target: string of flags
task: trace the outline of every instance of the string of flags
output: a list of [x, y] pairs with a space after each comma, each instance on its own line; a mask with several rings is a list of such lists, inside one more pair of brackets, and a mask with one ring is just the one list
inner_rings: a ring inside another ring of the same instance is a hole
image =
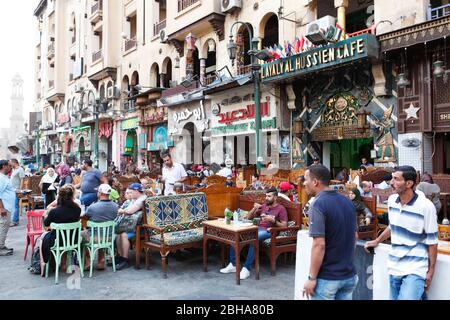
[[[319, 47], [308, 39], [309, 35], [306, 36], [296, 37], [293, 42], [288, 41], [284, 41], [284, 45], [279, 44], [275, 44], [271, 46], [263, 48], [265, 49], [270, 58], [267, 61], [269, 62], [301, 53]], [[326, 30], [320, 30], [320, 35], [322, 38], [322, 45], [330, 42], [334, 43], [347, 38], [348, 36], [340, 25], [336, 23], [336, 27], [331, 26]]]

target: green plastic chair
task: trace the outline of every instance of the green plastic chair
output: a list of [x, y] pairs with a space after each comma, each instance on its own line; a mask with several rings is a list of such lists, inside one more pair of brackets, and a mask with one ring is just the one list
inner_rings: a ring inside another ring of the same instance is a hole
[[[112, 259], [113, 272], [116, 272], [115, 259], [114, 251], [115, 229], [116, 223], [115, 221], [111, 221], [99, 223], [88, 221], [87, 226], [90, 231], [90, 242], [84, 245], [89, 250], [90, 258], [90, 272], [89, 277], [92, 277], [93, 265], [94, 260], [96, 252], [101, 249], [107, 249]], [[85, 251], [83, 249], [83, 260], [85, 255]]]
[[[84, 276], [83, 271], [83, 261], [81, 258], [81, 222], [76, 222], [74, 223], [59, 224], [53, 223], [50, 224], [51, 229], [56, 231], [56, 238], [54, 246], [50, 249], [55, 259], [56, 264], [55, 279], [55, 284], [58, 284], [59, 271], [62, 255], [67, 252], [76, 252], [79, 264], [81, 276], [82, 278]], [[49, 261], [46, 265], [46, 278], [48, 277], [49, 267]]]

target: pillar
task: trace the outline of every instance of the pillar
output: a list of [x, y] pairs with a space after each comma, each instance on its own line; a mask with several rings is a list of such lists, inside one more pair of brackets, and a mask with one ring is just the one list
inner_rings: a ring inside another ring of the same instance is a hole
[[200, 61], [200, 82], [203, 84], [205, 84], [206, 78], [206, 60], [205, 58], [201, 58]]
[[346, 31], [346, 10], [348, 7], [348, 0], [334, 0], [335, 9], [336, 7], [337, 9], [337, 15], [338, 19], [337, 24], [338, 22], [339, 26], [343, 28], [343, 37]]

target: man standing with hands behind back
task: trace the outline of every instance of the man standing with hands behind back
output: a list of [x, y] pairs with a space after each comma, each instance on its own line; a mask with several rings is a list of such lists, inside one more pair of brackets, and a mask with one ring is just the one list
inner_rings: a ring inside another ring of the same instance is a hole
[[162, 176], [159, 176], [160, 181], [164, 183], [165, 185], [164, 191], [164, 195], [168, 195], [174, 192], [174, 183], [183, 183], [187, 178], [187, 174], [184, 168], [181, 164], [173, 162], [170, 153], [167, 151], [161, 154], [161, 158], [163, 159], [164, 165], [162, 172]]
[[377, 247], [382, 242], [391, 237], [391, 247], [387, 264], [390, 284], [390, 300], [422, 300], [431, 285], [437, 257], [438, 235], [437, 219], [435, 206], [430, 200], [414, 191], [417, 175], [416, 170], [410, 166], [399, 166], [392, 175], [391, 185], [396, 194], [391, 195], [388, 200], [388, 207], [389, 225], [378, 238], [365, 244], [366, 249]]

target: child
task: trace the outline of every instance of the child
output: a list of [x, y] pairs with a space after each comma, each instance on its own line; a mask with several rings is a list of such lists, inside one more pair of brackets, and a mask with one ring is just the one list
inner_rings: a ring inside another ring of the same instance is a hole
[[362, 197], [372, 197], [372, 183], [368, 181], [362, 181], [361, 184], [362, 193], [361, 194]]
[[359, 227], [363, 227], [369, 225], [373, 216], [369, 209], [367, 208], [363, 202], [362, 202], [360, 193], [358, 189], [356, 188], [352, 188], [348, 195], [349, 198], [352, 202], [356, 210], [357, 214], [357, 223]]

